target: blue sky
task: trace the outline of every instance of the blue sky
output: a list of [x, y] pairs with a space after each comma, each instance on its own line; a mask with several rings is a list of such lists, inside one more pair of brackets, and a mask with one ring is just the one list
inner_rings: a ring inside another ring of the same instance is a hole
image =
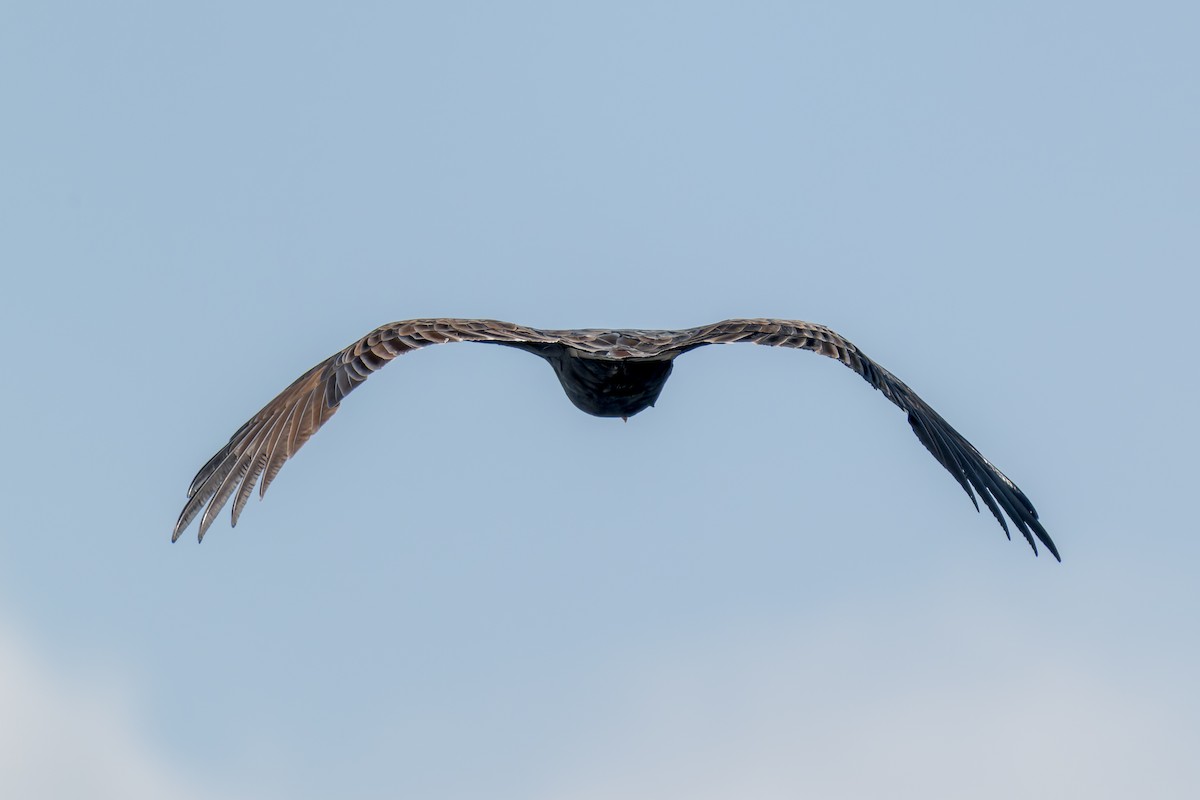
[[[1193, 331], [1200, 214], [1200, 16], [1191, 3], [945, 3], [193, 4], [41, 2], [0, 9], [0, 256], [5, 264], [0, 325], [13, 367], [1, 402], [9, 456], [0, 467], [6, 511], [0, 542], [0, 796], [213, 799], [219, 797], [761, 798], [1187, 796], [1200, 779], [1196, 561]], [[622, 424], [575, 411], [544, 363], [512, 350], [464, 345], [421, 350], [371, 378], [230, 530], [223, 517], [201, 545], [168, 537], [193, 473], [243, 421], [309, 366], [388, 320], [440, 315], [497, 317], [540, 327], [685, 327], [743, 315], [805, 319], [832, 326], [913, 387], [1029, 494], [1064, 555], [1063, 565], [1006, 540], [914, 439], [901, 413], [848, 370], [807, 353], [750, 347], [708, 348], [682, 357], [656, 408]]]

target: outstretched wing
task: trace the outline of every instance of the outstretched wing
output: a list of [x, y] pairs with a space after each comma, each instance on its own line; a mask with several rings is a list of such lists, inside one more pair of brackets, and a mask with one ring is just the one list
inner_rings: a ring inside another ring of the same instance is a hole
[[1036, 536], [1060, 562], [1058, 550], [1039, 520], [1036, 510], [1021, 490], [911, 389], [896, 377], [862, 353], [857, 347], [835, 332], [823, 326], [800, 321], [756, 319], [734, 319], [681, 332], [667, 349], [682, 353], [703, 345], [741, 342], [805, 349], [833, 358], [851, 368], [907, 414], [909, 423], [919, 439], [965, 490], [978, 510], [977, 493], [1011, 539], [1006, 514], [1037, 554]]
[[173, 530], [174, 542], [203, 509], [198, 537], [201, 541], [222, 507], [233, 497], [232, 524], [236, 525], [239, 515], [261, 476], [260, 498], [284, 464], [335, 413], [342, 399], [374, 372], [398, 356], [428, 345], [465, 341], [534, 344], [557, 342], [550, 333], [509, 323], [490, 320], [424, 319], [398, 322], [380, 327], [306, 372], [242, 426], [218, 452], [200, 469], [189, 487], [187, 501]]

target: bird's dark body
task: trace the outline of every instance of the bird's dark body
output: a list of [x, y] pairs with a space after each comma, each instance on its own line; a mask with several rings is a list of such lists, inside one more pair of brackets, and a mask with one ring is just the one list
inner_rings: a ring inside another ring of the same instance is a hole
[[620, 360], [579, 354], [561, 345], [546, 345], [534, 346], [512, 345], [541, 356], [552, 366], [567, 396], [578, 409], [595, 416], [628, 418], [654, 405], [672, 369], [674, 359], [666, 358], [626, 359]]

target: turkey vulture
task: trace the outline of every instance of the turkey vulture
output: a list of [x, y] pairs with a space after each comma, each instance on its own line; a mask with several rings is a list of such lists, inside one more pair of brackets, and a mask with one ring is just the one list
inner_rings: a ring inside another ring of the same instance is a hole
[[337, 410], [343, 399], [368, 376], [398, 356], [428, 345], [452, 342], [480, 342], [509, 346], [538, 355], [552, 366], [571, 402], [583, 411], [596, 416], [629, 418], [655, 403], [678, 355], [705, 345], [741, 342], [803, 349], [834, 358], [855, 371], [905, 413], [917, 437], [968, 494], [978, 511], [977, 493], [1011, 539], [1006, 514], [1037, 554], [1036, 536], [1059, 561], [1059, 553], [1026, 495], [911, 389], [837, 333], [821, 325], [800, 321], [761, 319], [735, 319], [683, 330], [542, 330], [494, 320], [441, 318], [402, 321], [384, 325], [308, 370], [240, 428], [196, 474], [171, 538], [174, 542], [201, 511], [200, 541], [223, 506], [233, 497], [232, 522], [233, 526], [261, 476], [260, 498], [283, 465]]

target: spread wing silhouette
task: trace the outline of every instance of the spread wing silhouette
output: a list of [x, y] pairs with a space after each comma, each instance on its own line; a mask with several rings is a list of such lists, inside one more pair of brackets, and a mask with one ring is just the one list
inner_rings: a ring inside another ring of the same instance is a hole
[[201, 541], [221, 509], [233, 497], [232, 522], [234, 526], [257, 483], [261, 497], [282, 466], [338, 409], [344, 397], [374, 372], [398, 356], [425, 346], [453, 342], [481, 342], [515, 347], [542, 357], [554, 368], [569, 398], [581, 409], [594, 415], [627, 418], [654, 404], [678, 355], [705, 345], [743, 342], [808, 350], [835, 359], [852, 369], [903, 411], [919, 440], [961, 486], [979, 510], [979, 497], [1011, 539], [1009, 519], [1037, 554], [1038, 540], [1060, 561], [1059, 553], [1026, 495], [910, 388], [843, 337], [823, 326], [801, 321], [757, 319], [736, 319], [684, 330], [542, 330], [494, 320], [441, 318], [400, 321], [380, 327], [307, 371], [243, 425], [199, 471], [188, 489], [188, 499], [173, 530], [172, 542], [200, 515], [199, 537]]

